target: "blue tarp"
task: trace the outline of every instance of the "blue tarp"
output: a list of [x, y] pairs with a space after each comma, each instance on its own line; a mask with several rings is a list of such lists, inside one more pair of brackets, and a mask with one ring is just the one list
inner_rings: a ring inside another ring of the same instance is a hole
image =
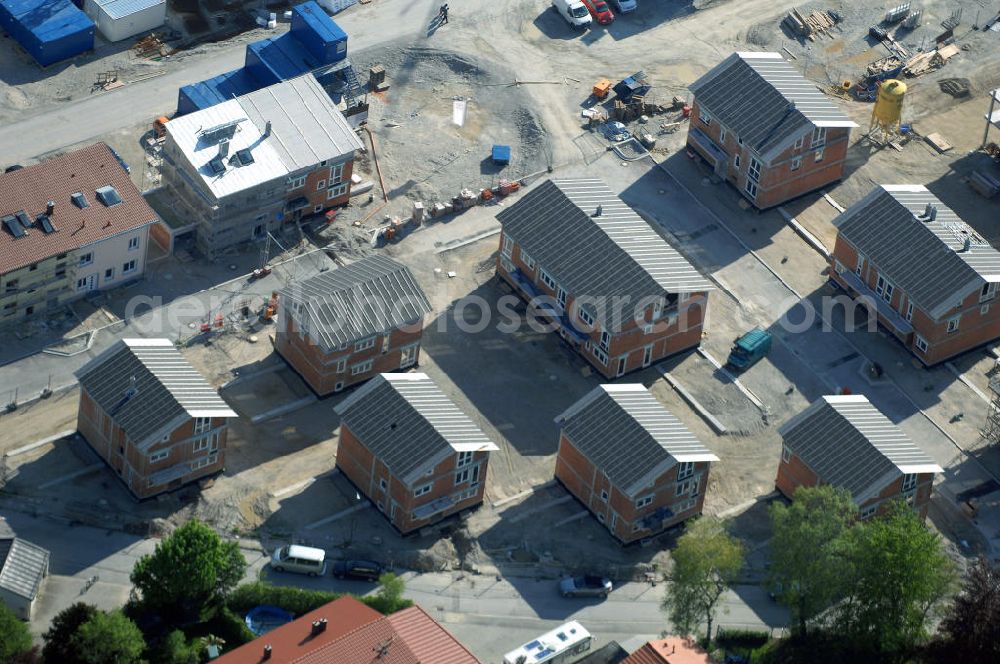
[[68, 0], [0, 0], [0, 26], [16, 40], [43, 67], [93, 49], [95, 29], [94, 22]]

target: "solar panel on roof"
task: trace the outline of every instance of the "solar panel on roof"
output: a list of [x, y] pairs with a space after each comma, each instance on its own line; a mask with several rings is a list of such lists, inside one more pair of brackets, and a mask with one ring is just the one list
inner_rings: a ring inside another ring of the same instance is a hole
[[51, 221], [50, 217], [46, 214], [43, 213], [38, 215], [36, 219], [36, 223], [42, 227], [44, 233], [49, 234], [54, 232], [57, 230]]
[[221, 157], [217, 156], [210, 160], [209, 165], [214, 174], [219, 175], [225, 172], [226, 168], [222, 161]]
[[25, 230], [15, 217], [13, 215], [10, 215], [3, 217], [2, 222], [9, 233], [15, 238], [19, 238], [24, 236], [27, 234]]
[[224, 140], [228, 140], [232, 138], [237, 130], [239, 123], [246, 120], [246, 118], [240, 118], [201, 130], [199, 135], [203, 141], [210, 144], [214, 144]]
[[248, 165], [254, 163], [254, 158], [252, 154], [250, 149], [242, 149], [235, 152], [238, 158], [241, 165]]

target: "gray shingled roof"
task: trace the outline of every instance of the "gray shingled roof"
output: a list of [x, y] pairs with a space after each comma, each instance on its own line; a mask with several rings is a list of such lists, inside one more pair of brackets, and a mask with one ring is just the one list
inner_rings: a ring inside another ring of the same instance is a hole
[[781, 54], [772, 52], [736, 52], [724, 60], [690, 86], [697, 104], [765, 160], [813, 127], [854, 127], [858, 126], [811, 82], [804, 78]]
[[[571, 295], [595, 297], [630, 296], [632, 305], [644, 298], [661, 296], [667, 293], [684, 293], [713, 290], [712, 284], [600, 180], [582, 179], [549, 180], [537, 186], [496, 216], [503, 226], [503, 232], [517, 243]], [[598, 206], [602, 213], [595, 217]]]
[[433, 309], [409, 268], [381, 254], [375, 254], [343, 267], [319, 274], [302, 282], [286, 287], [281, 293], [283, 301], [304, 305], [300, 315], [307, 319], [310, 336], [329, 352], [344, 344], [387, 331], [405, 324], [417, 321]]
[[233, 417], [237, 416], [204, 377], [192, 367], [169, 339], [122, 339], [78, 370], [76, 375], [81, 385], [95, 402], [125, 431], [127, 437], [141, 449], [149, 445], [154, 434], [162, 435], [168, 425], [178, 426], [186, 417]]
[[0, 587], [18, 596], [31, 600], [36, 597], [39, 587], [48, 569], [49, 552], [38, 546], [19, 538], [2, 538], [0, 542]]
[[786, 446], [817, 474], [821, 482], [848, 490], [857, 501], [865, 499], [895, 476], [912, 473], [943, 472], [933, 459], [913, 443], [905, 433], [861, 395], [823, 396], [779, 428]]
[[628, 495], [633, 495], [677, 462], [718, 461], [717, 457], [701, 443], [687, 427], [671, 413], [641, 384], [600, 385], [555, 419], [563, 432], [578, 450], [607, 475], [613, 484]]
[[[858, 250], [898, 289], [902, 290], [916, 305], [936, 318], [943, 316], [973, 290], [979, 290], [987, 282], [1000, 282], [1000, 253], [922, 185], [881, 185], [835, 219], [839, 234]], [[928, 204], [937, 208], [936, 219], [930, 222], [918, 220], [914, 215], [923, 215]], [[963, 251], [966, 239], [970, 241], [969, 251]]]
[[494, 451], [499, 449], [467, 415], [457, 407], [425, 373], [399, 373], [378, 375], [334, 408], [342, 422], [375, 457], [385, 464], [392, 474], [408, 484], [419, 478], [428, 467], [432, 467], [451, 454], [463, 451]]

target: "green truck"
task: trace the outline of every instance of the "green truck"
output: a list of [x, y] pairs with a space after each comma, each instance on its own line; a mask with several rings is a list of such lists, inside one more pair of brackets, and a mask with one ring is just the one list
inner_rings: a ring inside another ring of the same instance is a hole
[[727, 365], [738, 371], [744, 371], [750, 367], [765, 356], [771, 348], [772, 340], [772, 335], [758, 327], [751, 330], [736, 339], [727, 361]]

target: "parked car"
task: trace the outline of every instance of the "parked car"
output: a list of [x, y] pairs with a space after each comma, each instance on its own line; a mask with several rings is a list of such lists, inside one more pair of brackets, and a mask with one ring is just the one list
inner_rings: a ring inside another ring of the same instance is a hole
[[587, 8], [594, 20], [603, 25], [608, 25], [614, 21], [614, 15], [605, 0], [581, 0]]
[[333, 577], [340, 578], [358, 579], [372, 581], [377, 581], [380, 576], [386, 571], [382, 565], [374, 561], [360, 560], [338, 560], [333, 562]]
[[612, 0], [612, 4], [614, 5], [618, 12], [623, 14], [632, 12], [637, 9], [637, 0]]
[[288, 571], [308, 574], [310, 576], [325, 575], [327, 567], [325, 559], [325, 551], [321, 549], [298, 545], [287, 545], [279, 548], [274, 551], [271, 558], [271, 567], [278, 572]]
[[560, 594], [565, 597], [597, 597], [606, 598], [611, 591], [613, 586], [610, 580], [603, 577], [592, 575], [586, 575], [579, 577], [566, 577], [560, 580], [559, 585]]
[[572, 26], [582, 28], [591, 25], [592, 19], [588, 10], [581, 0], [552, 0], [552, 5], [557, 12]]
[[772, 335], [760, 328], [754, 328], [735, 340], [734, 344], [727, 361], [727, 365], [739, 371], [744, 371], [764, 357], [771, 348]]

